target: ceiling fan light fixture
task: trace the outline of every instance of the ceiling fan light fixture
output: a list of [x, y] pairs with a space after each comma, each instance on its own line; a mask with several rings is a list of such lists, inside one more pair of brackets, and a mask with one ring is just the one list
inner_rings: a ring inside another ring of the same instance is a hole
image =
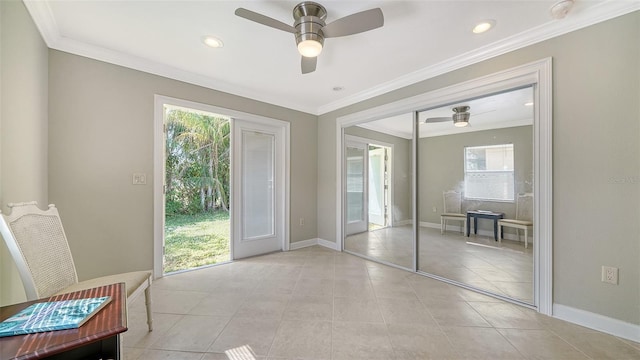
[[453, 116], [453, 120], [454, 126], [459, 127], [464, 127], [468, 126], [469, 122], [468, 123], [469, 118], [469, 114], [456, 114]]
[[323, 46], [319, 41], [311, 39], [307, 39], [309, 40], [304, 40], [299, 42], [297, 46], [299, 52], [302, 56], [307, 57], [317, 57], [321, 53]]
[[468, 110], [471, 110], [469, 106], [459, 106], [453, 108], [454, 113], [452, 117], [454, 126], [459, 127], [465, 127], [469, 125], [470, 112], [469, 114]]
[[325, 38], [348, 36], [379, 28], [384, 25], [384, 16], [380, 8], [376, 8], [359, 12], [337, 19], [329, 24], [325, 22], [327, 15], [326, 9], [321, 5], [312, 1], [303, 1], [296, 5], [293, 10], [294, 26], [256, 12], [242, 8], [235, 9], [235, 15], [257, 23], [295, 35], [296, 45], [301, 56], [301, 71], [303, 75], [316, 70], [317, 58], [322, 51]]

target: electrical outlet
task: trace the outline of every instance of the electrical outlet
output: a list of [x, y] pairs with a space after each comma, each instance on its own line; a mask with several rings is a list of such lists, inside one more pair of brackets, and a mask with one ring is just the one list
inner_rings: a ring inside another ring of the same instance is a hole
[[299, 224], [300, 226], [304, 226], [304, 219], [302, 216], [299, 220]]
[[433, 207], [432, 209], [432, 213], [433, 211], [434, 213], [437, 212], [437, 208], [435, 207]]
[[618, 284], [618, 268], [614, 267], [602, 266], [602, 282], [609, 283], [616, 285]]

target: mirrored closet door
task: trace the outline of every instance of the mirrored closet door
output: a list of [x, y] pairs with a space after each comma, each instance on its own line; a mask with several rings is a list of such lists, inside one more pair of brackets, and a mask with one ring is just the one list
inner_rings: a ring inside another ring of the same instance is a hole
[[[368, 122], [344, 128], [344, 245], [344, 250], [370, 259], [411, 270], [416, 260], [419, 272], [530, 305], [534, 304], [534, 249], [532, 220], [533, 208], [533, 150], [534, 95], [532, 86], [528, 86], [418, 112], [401, 115], [386, 119]], [[412, 193], [414, 120], [418, 122], [416, 140], [417, 197]], [[418, 219], [415, 233], [412, 210], [414, 201], [417, 207]]]
[[395, 129], [391, 131], [380, 127], [375, 121], [345, 128], [344, 133], [343, 163], [344, 201], [344, 250], [380, 262], [412, 270], [414, 259], [414, 236], [412, 228], [411, 159], [412, 131], [412, 119], [410, 115], [394, 119]]
[[[534, 304], [534, 282], [532, 228], [533, 200], [533, 87], [527, 87], [419, 112], [420, 134], [417, 146], [418, 172], [418, 202], [420, 216], [419, 239], [419, 271], [431, 274], [491, 293], [529, 304]], [[451, 121], [452, 116], [460, 122]]]

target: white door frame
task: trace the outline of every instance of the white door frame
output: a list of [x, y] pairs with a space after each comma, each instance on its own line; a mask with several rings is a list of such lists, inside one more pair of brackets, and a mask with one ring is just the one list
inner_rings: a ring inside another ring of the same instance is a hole
[[[394, 189], [395, 185], [393, 180], [395, 175], [393, 157], [395, 153], [394, 144], [363, 137], [354, 135], [345, 134], [345, 141], [354, 141], [377, 146], [385, 147], [390, 149], [390, 155], [387, 163], [389, 167], [388, 170], [388, 193], [389, 207], [394, 203]], [[387, 216], [387, 226], [394, 226], [394, 218], [392, 209], [387, 209], [388, 213]], [[342, 249], [340, 241], [338, 245], [337, 249]], [[341, 186], [345, 179], [341, 179], [340, 186]], [[345, 162], [345, 158], [341, 158], [341, 162]], [[343, 219], [341, 219], [342, 224]]]
[[[552, 222], [553, 218], [552, 196], [552, 58], [540, 60], [468, 81], [348, 115], [339, 117], [336, 122], [336, 240], [338, 249], [343, 249], [343, 187], [342, 183], [343, 135], [345, 127], [429, 108], [433, 108], [464, 100], [533, 84], [534, 100], [534, 186], [534, 240], [536, 244], [534, 248], [534, 304], [538, 312], [547, 315], [552, 315], [553, 296]], [[414, 180], [413, 201], [414, 215], [417, 204], [416, 193], [416, 185]], [[415, 160], [415, 145], [413, 151]]]
[[[216, 106], [155, 94], [154, 99], [154, 162], [153, 185], [154, 213], [153, 225], [154, 229], [153, 270], [154, 278], [159, 278], [163, 276], [163, 265], [164, 209], [164, 196], [163, 191], [164, 183], [165, 163], [164, 114], [163, 108], [165, 104], [213, 113], [219, 114], [248, 121], [282, 127], [284, 131], [284, 167], [283, 171], [284, 185], [284, 213], [283, 222], [284, 232], [282, 248], [284, 252], [289, 250], [290, 234], [290, 128], [289, 122]], [[235, 186], [236, 181], [231, 173], [231, 189]], [[233, 260], [233, 246], [230, 244], [231, 257]], [[230, 230], [233, 232], [233, 225]]]

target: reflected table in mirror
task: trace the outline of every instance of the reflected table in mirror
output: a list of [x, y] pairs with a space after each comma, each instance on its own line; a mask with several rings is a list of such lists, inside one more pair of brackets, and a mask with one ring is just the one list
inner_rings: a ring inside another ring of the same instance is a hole
[[467, 219], [466, 236], [469, 237], [470, 235], [470, 227], [471, 219], [473, 219], [474, 227], [474, 234], [477, 234], [478, 224], [478, 219], [488, 219], [493, 220], [494, 224], [494, 237], [495, 241], [498, 241], [498, 220], [503, 219], [505, 214], [501, 212], [496, 212], [481, 210], [468, 210], [467, 213]]

